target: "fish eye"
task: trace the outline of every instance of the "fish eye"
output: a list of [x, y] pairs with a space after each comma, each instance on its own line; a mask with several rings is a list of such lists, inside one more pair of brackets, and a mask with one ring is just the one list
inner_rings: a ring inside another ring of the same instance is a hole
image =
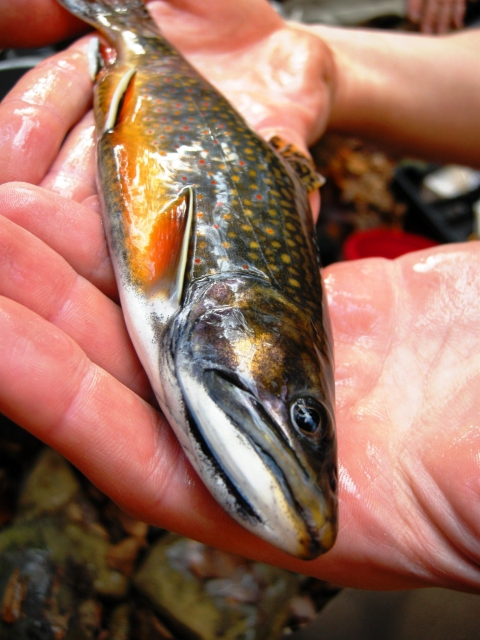
[[307, 435], [321, 435], [321, 431], [328, 425], [328, 413], [324, 406], [314, 398], [309, 396], [305, 396], [297, 399], [292, 404], [290, 410], [291, 419], [294, 426], [303, 433]]

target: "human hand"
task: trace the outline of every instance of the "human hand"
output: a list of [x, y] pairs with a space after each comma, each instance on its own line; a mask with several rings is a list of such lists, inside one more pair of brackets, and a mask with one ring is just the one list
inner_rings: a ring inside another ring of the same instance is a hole
[[464, 26], [463, 22], [466, 9], [466, 0], [408, 0], [407, 5], [407, 14], [410, 20], [419, 25], [420, 29], [423, 33], [436, 33], [441, 34], [446, 33], [452, 29], [459, 29]]
[[340, 533], [334, 549], [321, 559], [307, 563], [287, 557], [234, 524], [209, 495], [184, 458], [167, 424], [151, 405], [151, 391], [130, 344], [116, 300], [116, 293], [95, 198], [91, 124], [85, 119], [68, 136], [56, 161], [52, 164], [62, 140], [89, 105], [90, 91], [83, 50], [77, 46], [27, 77], [0, 109], [0, 134], [8, 140], [11, 162], [0, 164], [0, 181], [22, 179], [30, 185], [7, 184], [0, 188], [0, 354], [0, 409], [67, 457], [121, 506], [140, 518], [217, 546], [339, 583], [370, 588], [394, 588], [431, 584], [478, 590], [480, 518], [478, 508], [479, 395], [475, 387], [478, 302], [478, 247], [473, 244], [407, 256], [396, 262], [370, 261], [332, 266], [325, 273], [335, 340], [340, 468]]

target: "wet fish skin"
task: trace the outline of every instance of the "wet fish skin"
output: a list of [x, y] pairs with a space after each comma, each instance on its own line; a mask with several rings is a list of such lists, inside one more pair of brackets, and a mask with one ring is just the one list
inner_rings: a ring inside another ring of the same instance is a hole
[[63, 5], [98, 28], [116, 51], [116, 61], [99, 70], [93, 95], [98, 135], [98, 171], [106, 231], [129, 332], [161, 405], [191, 461], [217, 500], [246, 528], [293, 555], [309, 559], [329, 549], [335, 540], [337, 522], [335, 425], [332, 405], [334, 396], [331, 343], [318, 266], [313, 227], [305, 189], [290, 166], [267, 143], [254, 134], [228, 102], [160, 35], [141, 2], [134, 0], [60, 0]]

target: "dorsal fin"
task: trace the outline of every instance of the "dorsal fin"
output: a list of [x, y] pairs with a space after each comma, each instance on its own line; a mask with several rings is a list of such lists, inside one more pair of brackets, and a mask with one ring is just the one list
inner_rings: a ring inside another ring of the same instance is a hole
[[286, 141], [279, 136], [274, 136], [269, 141], [272, 147], [290, 164], [309, 193], [311, 193], [325, 184], [325, 178], [317, 172], [312, 160], [301, 150], [294, 145]]

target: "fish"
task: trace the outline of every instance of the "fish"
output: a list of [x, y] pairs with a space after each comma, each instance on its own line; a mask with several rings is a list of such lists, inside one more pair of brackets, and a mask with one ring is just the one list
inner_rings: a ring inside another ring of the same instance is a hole
[[254, 132], [232, 105], [165, 39], [140, 0], [59, 0], [61, 5], [97, 29], [101, 38], [94, 87], [94, 108], [97, 136], [97, 175], [105, 229], [127, 328], [159, 403], [193, 467], [218, 502], [240, 525], [293, 557], [312, 559], [332, 548], [338, 528], [337, 476], [332, 338], [306, 184], [315, 178], [311, 163], [299, 150], [277, 138], [268, 143]]

